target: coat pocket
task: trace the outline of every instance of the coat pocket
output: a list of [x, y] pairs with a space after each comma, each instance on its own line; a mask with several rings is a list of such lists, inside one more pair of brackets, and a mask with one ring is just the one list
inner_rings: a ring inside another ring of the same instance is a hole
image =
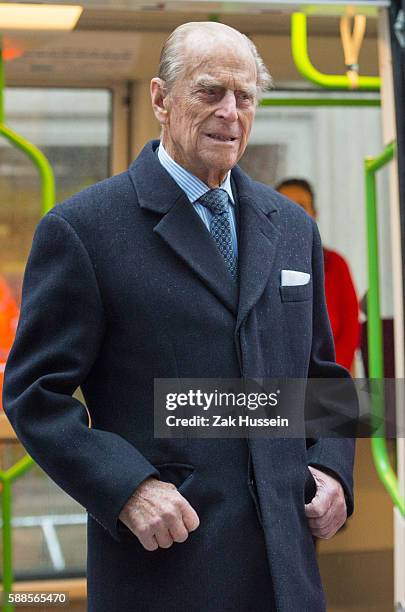
[[260, 505], [255, 478], [252, 459], [249, 451], [248, 461], [247, 478], [248, 489], [254, 503], [258, 519], [261, 525], [263, 525], [262, 520], [262, 515]]
[[280, 294], [282, 302], [296, 302], [310, 300], [312, 297], [312, 282], [305, 285], [285, 286], [280, 286]]

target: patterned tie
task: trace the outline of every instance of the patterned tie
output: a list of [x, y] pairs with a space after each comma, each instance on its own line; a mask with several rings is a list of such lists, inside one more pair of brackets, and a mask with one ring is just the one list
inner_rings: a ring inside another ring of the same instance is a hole
[[213, 214], [210, 224], [210, 232], [216, 243], [234, 280], [237, 280], [237, 259], [234, 252], [232, 241], [231, 230], [229, 218], [228, 201], [228, 195], [226, 191], [220, 188], [216, 188], [209, 191], [199, 198], [197, 201], [210, 210]]

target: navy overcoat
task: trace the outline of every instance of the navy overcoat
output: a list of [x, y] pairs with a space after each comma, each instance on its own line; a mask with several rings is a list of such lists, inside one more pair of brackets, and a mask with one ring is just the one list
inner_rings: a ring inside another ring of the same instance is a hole
[[[324, 299], [322, 246], [315, 222], [300, 208], [267, 186], [253, 181], [237, 166], [231, 172], [239, 216], [240, 288], [233, 284], [215, 243], [186, 196], [160, 164], [155, 152], [159, 141], [149, 142], [127, 171], [88, 188], [57, 206], [42, 219], [36, 231], [24, 278], [22, 306], [16, 338], [6, 367], [3, 404], [7, 415], [26, 450], [49, 475], [88, 511], [88, 609], [92, 612], [206, 612], [239, 611], [320, 612], [326, 609], [313, 542], [304, 511], [304, 487], [309, 463], [335, 475], [345, 488], [349, 516], [353, 508], [352, 489], [353, 441], [345, 439], [229, 439], [158, 439], [153, 437], [153, 381], [155, 377], [237, 378], [242, 377], [346, 377], [348, 373], [334, 363], [334, 347]], [[137, 485], [151, 474], [174, 483], [200, 516], [200, 527], [184, 542], [148, 553], [117, 517]], [[281, 269], [304, 271], [312, 276], [308, 285], [280, 288]], [[80, 385], [89, 411], [72, 395]]]

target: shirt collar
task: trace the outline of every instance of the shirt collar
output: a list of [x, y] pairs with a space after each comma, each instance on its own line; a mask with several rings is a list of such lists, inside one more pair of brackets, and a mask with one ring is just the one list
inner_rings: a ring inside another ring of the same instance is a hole
[[[211, 188], [198, 178], [176, 162], [167, 152], [161, 142], [158, 148], [158, 156], [159, 160], [162, 165], [179, 186], [185, 193], [191, 203], [195, 202]], [[230, 181], [231, 171], [228, 172], [220, 187], [227, 192], [232, 204], [235, 204]]]

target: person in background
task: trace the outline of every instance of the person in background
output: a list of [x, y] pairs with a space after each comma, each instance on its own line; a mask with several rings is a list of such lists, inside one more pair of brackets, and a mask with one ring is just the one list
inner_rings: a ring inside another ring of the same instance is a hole
[[14, 340], [19, 314], [19, 309], [7, 284], [4, 278], [0, 276], [0, 410], [2, 410], [2, 404], [1, 397], [5, 364], [10, 350]]
[[[325, 276], [325, 292], [328, 312], [335, 344], [336, 356], [336, 362], [347, 369], [352, 371], [355, 352], [359, 345], [360, 337], [359, 310], [358, 299], [348, 264], [340, 254], [332, 250], [323, 248]], [[317, 219], [317, 213], [313, 188], [306, 179], [291, 178], [282, 181], [275, 187], [278, 191], [303, 208], [312, 218]]]

